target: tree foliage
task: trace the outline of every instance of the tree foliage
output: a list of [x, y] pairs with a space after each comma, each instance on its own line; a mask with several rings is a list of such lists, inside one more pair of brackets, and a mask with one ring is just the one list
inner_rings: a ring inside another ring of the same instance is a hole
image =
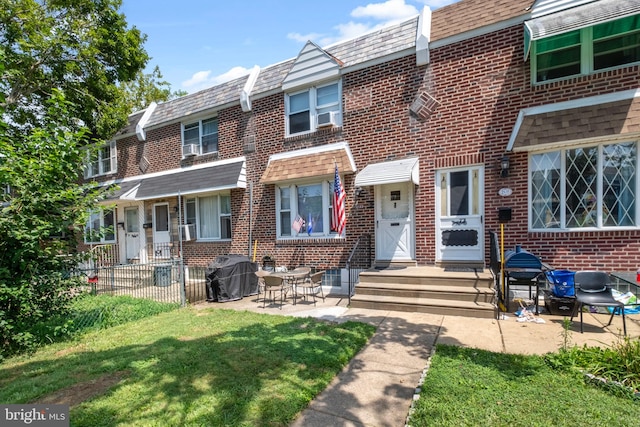
[[169, 82], [163, 80], [163, 76], [158, 66], [155, 66], [151, 73], [138, 72], [134, 80], [127, 82], [121, 84], [127, 104], [132, 112], [139, 111], [146, 108], [153, 102], [158, 102], [167, 101], [188, 94], [180, 90], [172, 92], [171, 87]]
[[0, 187], [11, 189], [8, 195], [0, 191], [0, 335], [0, 357], [35, 345], [39, 340], [32, 335], [33, 326], [49, 316], [64, 313], [77, 283], [71, 272], [80, 260], [76, 250], [90, 211], [97, 207], [105, 194], [92, 185], [79, 185], [88, 145], [102, 143], [124, 125], [130, 110], [121, 85], [133, 79], [145, 67], [148, 57], [143, 47], [144, 37], [137, 29], [128, 27], [124, 16], [118, 12], [121, 0], [0, 0]]
[[129, 111], [118, 84], [133, 80], [148, 61], [148, 56], [143, 47], [145, 37], [136, 27], [128, 28], [124, 15], [118, 11], [122, 0], [0, 0], [0, 43], [5, 49], [5, 69], [0, 80], [0, 90], [5, 96], [3, 105], [14, 126], [32, 127], [37, 125], [44, 113], [47, 101], [55, 89], [60, 90], [69, 103], [68, 108], [70, 115], [78, 120], [77, 124], [88, 128], [93, 137], [109, 138], [125, 124]]
[[105, 195], [91, 184], [78, 185], [77, 181], [86, 153], [81, 147], [87, 142], [88, 130], [75, 130], [74, 118], [68, 114], [73, 105], [66, 101], [60, 92], [55, 89], [46, 104], [41, 120], [43, 126], [34, 128], [25, 138], [18, 141], [4, 134], [0, 138], [0, 182], [10, 185], [10, 194], [3, 194], [0, 219], [0, 356], [32, 346], [35, 340], [30, 331], [32, 326], [50, 316], [64, 312], [72, 295], [71, 289], [77, 284], [70, 272], [80, 261], [80, 255], [75, 253], [77, 242], [82, 235], [89, 212]]

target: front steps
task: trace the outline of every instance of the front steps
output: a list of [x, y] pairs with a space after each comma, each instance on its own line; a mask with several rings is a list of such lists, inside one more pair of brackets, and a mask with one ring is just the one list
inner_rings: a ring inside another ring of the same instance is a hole
[[479, 269], [463, 269], [431, 267], [415, 267], [393, 266], [388, 268], [367, 270], [360, 273], [359, 282], [355, 288], [355, 294], [351, 299], [351, 307], [372, 309], [429, 313], [433, 314], [483, 318], [497, 318], [497, 297], [494, 290], [494, 280], [489, 270]]

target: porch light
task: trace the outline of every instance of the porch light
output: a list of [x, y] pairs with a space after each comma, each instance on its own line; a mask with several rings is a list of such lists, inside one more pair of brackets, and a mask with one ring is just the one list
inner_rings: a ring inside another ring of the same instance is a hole
[[510, 161], [508, 155], [507, 157], [506, 155], [501, 158], [500, 163], [500, 176], [504, 178], [508, 176], [509, 174]]

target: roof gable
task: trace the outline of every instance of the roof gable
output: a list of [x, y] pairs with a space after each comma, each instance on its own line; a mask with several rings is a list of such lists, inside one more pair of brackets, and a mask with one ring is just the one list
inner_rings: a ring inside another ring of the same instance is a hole
[[341, 63], [311, 41], [308, 41], [298, 55], [282, 83], [282, 89], [286, 91], [296, 87], [308, 86], [315, 82], [337, 78], [340, 74]]

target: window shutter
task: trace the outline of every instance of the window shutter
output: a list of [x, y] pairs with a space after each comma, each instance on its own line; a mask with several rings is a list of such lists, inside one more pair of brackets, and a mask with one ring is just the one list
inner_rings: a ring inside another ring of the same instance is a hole
[[116, 143], [115, 139], [110, 142], [110, 168], [111, 168], [110, 172], [112, 172], [112, 173], [117, 171], [117, 158]]

